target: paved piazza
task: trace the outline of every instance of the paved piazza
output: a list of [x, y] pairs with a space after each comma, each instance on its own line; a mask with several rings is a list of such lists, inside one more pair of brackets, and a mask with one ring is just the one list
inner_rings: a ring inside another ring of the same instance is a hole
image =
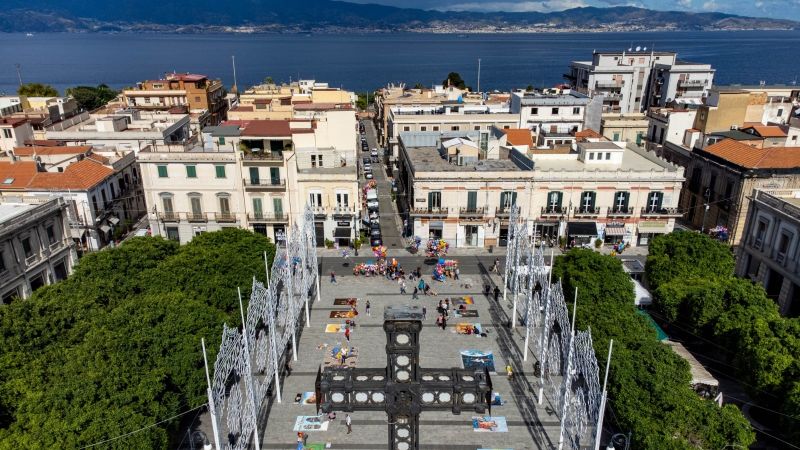
[[[557, 416], [547, 404], [536, 406], [535, 397], [537, 381], [532, 375], [534, 358], [531, 354], [523, 364], [521, 350], [524, 339], [524, 328], [518, 326], [512, 334], [505, 326], [511, 314], [511, 304], [496, 304], [482, 294], [482, 284], [490, 278], [478, 264], [478, 273], [462, 273], [459, 282], [448, 278], [443, 282], [431, 281], [431, 266], [420, 264], [424, 276], [438, 296], [420, 295], [419, 300], [412, 300], [413, 282], [407, 282], [408, 294], [400, 294], [399, 285], [382, 277], [354, 277], [350, 267], [343, 267], [341, 258], [325, 259], [322, 268], [336, 267], [338, 284], [330, 283], [329, 269], [321, 275], [321, 301], [312, 305], [310, 327], [303, 328], [299, 343], [298, 361], [293, 362], [291, 375], [282, 379], [282, 404], [273, 401], [269, 411], [266, 431], [261, 433], [262, 449], [296, 449], [295, 422], [298, 416], [315, 416], [316, 406], [294, 403], [296, 393], [313, 391], [317, 370], [331, 346], [345, 341], [344, 333], [325, 333], [326, 324], [343, 324], [343, 319], [328, 318], [332, 310], [347, 310], [347, 306], [334, 305], [334, 298], [358, 297], [358, 315], [351, 337], [351, 345], [358, 348], [357, 368], [381, 368], [386, 366], [385, 339], [383, 328], [383, 310], [386, 305], [414, 304], [427, 307], [427, 316], [421, 334], [420, 366], [428, 368], [462, 367], [460, 351], [470, 349], [493, 352], [497, 374], [492, 376], [494, 391], [499, 393], [505, 405], [492, 407], [492, 417], [505, 417], [508, 432], [474, 432], [472, 424], [473, 411], [454, 416], [450, 411], [423, 412], [420, 417], [420, 449], [544, 449], [557, 448], [559, 428]], [[345, 412], [339, 412], [336, 419], [328, 424], [327, 431], [309, 431], [308, 443], [330, 444], [331, 449], [385, 449], [387, 445], [387, 418], [384, 412], [352, 412], [352, 434], [347, 434], [344, 422]], [[454, 318], [452, 312], [445, 331], [435, 325], [436, 307], [439, 299], [459, 297], [471, 295], [475, 303], [466, 307], [479, 313], [477, 318]], [[478, 323], [488, 333], [487, 337], [456, 334], [456, 325], [461, 322]], [[509, 383], [504, 369], [509, 360], [515, 371], [515, 379]], [[491, 281], [502, 287], [501, 276], [491, 275]], [[365, 313], [365, 300], [371, 301], [371, 317]], [[470, 289], [463, 285], [468, 280], [474, 283]], [[409, 272], [415, 267], [403, 267]]]

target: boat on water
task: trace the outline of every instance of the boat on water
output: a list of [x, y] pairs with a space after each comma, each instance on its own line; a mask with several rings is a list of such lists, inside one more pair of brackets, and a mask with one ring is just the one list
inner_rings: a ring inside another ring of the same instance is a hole
[[32, 33], [26, 33], [26, 37], [31, 37], [35, 35]]

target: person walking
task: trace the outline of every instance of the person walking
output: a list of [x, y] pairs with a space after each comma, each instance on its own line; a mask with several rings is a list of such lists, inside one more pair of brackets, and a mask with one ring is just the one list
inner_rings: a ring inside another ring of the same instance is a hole
[[352, 432], [352, 422], [351, 418], [349, 414], [346, 414], [345, 420], [345, 424], [347, 429], [347, 434], [351, 434]]
[[400, 287], [400, 293], [402, 294], [406, 294], [406, 285], [405, 280], [401, 280]]
[[412, 299], [418, 299], [418, 287], [415, 286], [412, 295]]
[[493, 293], [494, 295], [494, 301], [497, 302], [499, 298], [500, 292], [499, 287], [495, 286]]
[[330, 283], [334, 284], [338, 284], [336, 279], [336, 275], [334, 271], [331, 271], [330, 276]]
[[447, 320], [446, 315], [444, 315], [443, 317], [442, 315], [442, 320], [441, 324], [443, 332], [446, 328], [446, 326]]
[[456, 267], [454, 273], [454, 280], [459, 280], [460, 270], [458, 267]]
[[[438, 315], [435, 321], [435, 323], [437, 327], [441, 327], [443, 317], [442, 315]], [[442, 329], [444, 329], [443, 327]]]
[[342, 346], [341, 351], [341, 365], [344, 366], [346, 362], [347, 359], [348, 349], [346, 346]]
[[427, 310], [425, 306], [422, 307], [422, 312], [423, 320], [426, 320], [426, 316]]
[[499, 258], [495, 258], [495, 260], [491, 270], [494, 274], [495, 273], [499, 274], [499, 262], [500, 262]]
[[420, 277], [419, 281], [417, 285], [418, 289], [421, 291], [423, 291], [425, 287], [425, 281]]
[[367, 315], [371, 317], [371, 305], [369, 300], [367, 300], [365, 304], [365, 308]]
[[488, 299], [491, 293], [491, 285], [488, 283], [487, 282], [484, 286], [484, 296]]
[[350, 342], [350, 327], [348, 326], [345, 327], [345, 332], [344, 332], [346, 340], [349, 342]]
[[506, 367], [507, 377], [510, 382], [513, 378], [513, 369], [510, 363], [508, 363]]

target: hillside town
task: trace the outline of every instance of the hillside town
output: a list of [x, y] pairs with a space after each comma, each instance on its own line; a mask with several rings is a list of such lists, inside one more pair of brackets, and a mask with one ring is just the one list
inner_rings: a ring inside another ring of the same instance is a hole
[[[273, 244], [323, 258], [317, 276], [338, 298], [365, 297], [376, 289], [365, 285], [369, 276], [386, 277], [405, 293], [454, 296], [436, 282], [431, 294], [415, 263], [400, 267], [418, 256], [433, 258], [433, 278], [492, 298], [513, 301], [512, 329], [527, 291], [532, 300], [549, 291], [554, 272], [569, 276], [569, 267], [553, 266], [552, 259], [578, 248], [617, 258], [634, 282], [637, 307], [647, 316], [658, 282], [644, 266], [651, 245], [682, 233], [704, 235], [732, 252], [735, 276], [761, 288], [783, 318], [800, 318], [800, 87], [787, 85], [718, 85], [715, 68], [700, 61], [684, 61], [676, 52], [635, 47], [620, 51], [594, 52], [564, 68], [564, 79], [547, 86], [529, 86], [506, 92], [469, 91], [460, 75], [452, 72], [442, 84], [428, 87], [392, 83], [361, 94], [317, 80], [266, 81], [250, 87], [226, 86], [212, 74], [172, 72], [137, 81], [91, 110], [70, 95], [9, 95], [0, 97], [0, 299], [4, 306], [26, 301], [36, 292], [65, 280], [90, 256], [125, 248], [127, 241], [152, 235], [184, 246], [204, 234], [236, 227], [267, 238]], [[701, 396], [722, 405], [734, 400], [720, 395], [719, 383], [687, 349], [674, 350], [692, 367], [693, 387]], [[538, 257], [551, 278], [510, 283]], [[444, 331], [451, 306], [440, 302], [426, 311]], [[476, 273], [467, 278], [466, 258], [485, 262], [485, 281]], [[344, 274], [364, 293], [350, 293], [336, 282]], [[670, 329], [654, 311], [653, 327]], [[289, 356], [275, 370], [291, 372]], [[295, 234], [305, 226], [310, 234], [304, 241]], [[313, 317], [305, 296], [305, 323]], [[564, 290], [571, 309], [573, 292]], [[311, 364], [299, 372], [317, 373]]]

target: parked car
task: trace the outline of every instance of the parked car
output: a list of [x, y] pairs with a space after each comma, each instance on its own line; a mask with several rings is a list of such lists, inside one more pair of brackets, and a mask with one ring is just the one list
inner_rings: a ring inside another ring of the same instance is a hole
[[372, 148], [370, 152], [370, 155], [377, 158], [378, 154], [377, 148]]
[[382, 239], [380, 238], [371, 238], [370, 241], [371, 246], [373, 247], [377, 247], [382, 245]]
[[364, 164], [369, 164], [370, 160], [370, 157], [366, 156], [362, 158], [363, 165]]
[[365, 172], [364, 177], [369, 180], [370, 179], [374, 179], [372, 172]]

